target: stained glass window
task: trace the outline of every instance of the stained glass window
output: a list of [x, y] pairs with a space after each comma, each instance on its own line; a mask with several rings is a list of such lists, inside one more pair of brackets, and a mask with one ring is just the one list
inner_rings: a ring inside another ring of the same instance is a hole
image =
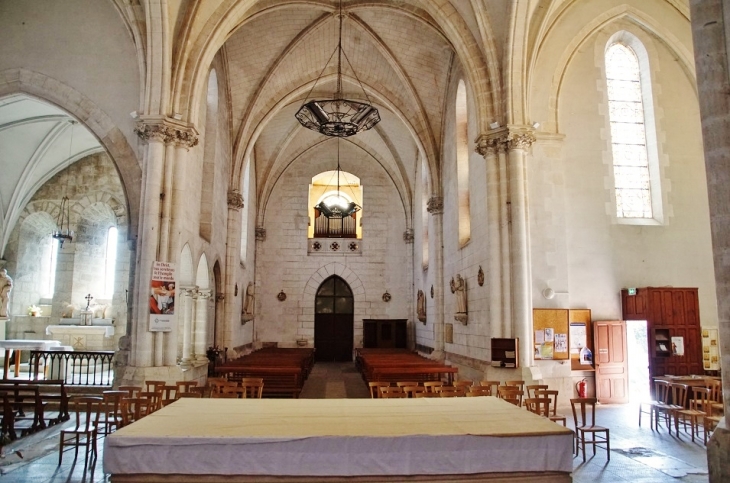
[[615, 43], [606, 50], [606, 68], [608, 99], [617, 210], [617, 216], [621, 218], [652, 218], [652, 207], [649, 165], [647, 151], [642, 88], [639, 61], [634, 51], [629, 47], [620, 43]]

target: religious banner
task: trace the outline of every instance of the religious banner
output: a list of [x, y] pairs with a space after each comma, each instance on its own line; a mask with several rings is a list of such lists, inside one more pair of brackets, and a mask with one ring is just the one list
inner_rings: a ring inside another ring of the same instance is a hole
[[150, 323], [149, 330], [153, 332], [172, 332], [175, 321], [175, 268], [174, 264], [165, 262], [154, 262], [153, 264], [149, 302], [150, 316]]

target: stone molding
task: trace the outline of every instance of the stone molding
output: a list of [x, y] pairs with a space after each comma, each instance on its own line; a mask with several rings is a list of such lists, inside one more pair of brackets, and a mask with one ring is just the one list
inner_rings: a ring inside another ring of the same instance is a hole
[[255, 236], [257, 241], [265, 241], [266, 237], [266, 229], [262, 227], [257, 227], [255, 230]]
[[437, 196], [432, 196], [427, 203], [427, 211], [432, 214], [443, 214], [444, 208], [444, 202], [443, 197]]
[[162, 142], [166, 144], [174, 144], [189, 149], [196, 146], [199, 141], [198, 132], [193, 126], [176, 120], [165, 117], [151, 116], [143, 116], [137, 123], [134, 131], [143, 141], [148, 142], [151, 140]]
[[234, 189], [235, 190], [229, 190], [227, 196], [227, 203], [229, 208], [237, 211], [244, 208], [244, 202], [242, 194], [238, 190]]

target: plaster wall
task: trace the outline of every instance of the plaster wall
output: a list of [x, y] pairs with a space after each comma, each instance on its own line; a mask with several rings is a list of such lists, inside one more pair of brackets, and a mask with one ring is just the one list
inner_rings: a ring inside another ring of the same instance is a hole
[[[276, 342], [281, 346], [295, 346], [297, 339], [306, 339], [311, 347], [314, 339], [314, 303], [318, 286], [331, 274], [339, 275], [349, 284], [354, 296], [354, 347], [362, 347], [362, 319], [367, 318], [407, 318], [413, 320], [413, 289], [411, 281], [412, 245], [404, 241], [405, 219], [402, 202], [395, 187], [382, 168], [360, 150], [343, 140], [340, 151], [342, 169], [359, 177], [363, 187], [362, 240], [346, 239], [327, 239], [340, 245], [339, 252], [328, 254], [307, 254], [308, 202], [308, 187], [315, 175], [332, 169], [336, 162], [329, 153], [321, 154], [315, 149], [304, 155], [286, 169], [273, 189], [263, 220], [266, 235], [265, 240], [256, 242], [256, 300], [255, 339], [263, 343]], [[349, 242], [362, 243], [362, 254], [350, 253], [348, 247]], [[277, 301], [277, 294], [282, 290], [288, 295], [284, 302]], [[382, 296], [387, 289], [393, 298], [388, 302], [383, 301]]]

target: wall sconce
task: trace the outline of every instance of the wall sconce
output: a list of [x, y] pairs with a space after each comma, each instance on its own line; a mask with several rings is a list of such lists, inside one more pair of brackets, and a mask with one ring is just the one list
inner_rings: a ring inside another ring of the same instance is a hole
[[390, 301], [392, 297], [386, 289], [386, 292], [382, 295], [382, 299], [384, 302], [388, 302]]
[[282, 289], [277, 296], [277, 299], [282, 302], [286, 300], [287, 296], [283, 289]]
[[545, 288], [542, 292], [543, 297], [549, 300], [553, 299], [555, 297], [555, 293], [553, 289], [551, 288]]

